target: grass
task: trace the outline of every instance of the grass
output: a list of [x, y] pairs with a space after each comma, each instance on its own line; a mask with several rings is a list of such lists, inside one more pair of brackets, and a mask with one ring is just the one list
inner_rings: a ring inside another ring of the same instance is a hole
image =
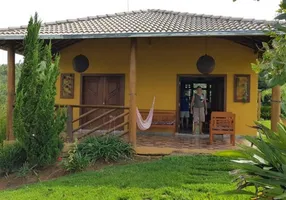
[[222, 192], [234, 189], [236, 188], [230, 181], [234, 178], [228, 174], [232, 167], [232, 163], [228, 160], [224, 158], [211, 156], [172, 156], [151, 162], [139, 163], [122, 166], [115, 166], [107, 167], [99, 171], [84, 172], [67, 176], [51, 181], [28, 185], [16, 190], [8, 190], [0, 192], [0, 199], [10, 200], [37, 199], [41, 200], [48, 199], [61, 199], [76, 200], [80, 199], [105, 200], [144, 200], [167, 200], [171, 199], [180, 200], [195, 199], [193, 200], [210, 199], [223, 199], [227, 200], [238, 199], [249, 199], [249, 196], [231, 196], [221, 195]]

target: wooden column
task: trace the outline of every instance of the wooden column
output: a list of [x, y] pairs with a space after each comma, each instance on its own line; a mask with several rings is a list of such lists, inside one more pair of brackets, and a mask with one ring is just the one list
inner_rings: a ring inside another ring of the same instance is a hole
[[271, 110], [271, 130], [276, 131], [277, 129], [277, 124], [278, 124], [280, 120], [281, 105], [281, 92], [280, 87], [279, 85], [272, 88], [272, 93]]
[[7, 86], [7, 110], [7, 120], [6, 135], [6, 139], [8, 140], [12, 140], [14, 139], [13, 130], [13, 107], [15, 95], [15, 50], [13, 44], [9, 44], [8, 49], [7, 47], [8, 58], [7, 56], [8, 61], [8, 65]]
[[258, 97], [257, 101], [258, 105], [257, 112], [257, 120], [260, 120], [261, 116], [261, 103], [262, 93], [259, 89], [258, 93]]
[[69, 105], [68, 107], [67, 105], [67, 132], [68, 140], [70, 143], [74, 142], [73, 133], [73, 107]]
[[130, 104], [129, 124], [129, 138], [134, 147], [136, 146], [136, 134], [137, 130], [136, 121], [136, 79], [136, 57], [137, 39], [132, 37], [131, 42], [130, 61], [130, 75], [129, 84], [130, 100], [129, 104]]

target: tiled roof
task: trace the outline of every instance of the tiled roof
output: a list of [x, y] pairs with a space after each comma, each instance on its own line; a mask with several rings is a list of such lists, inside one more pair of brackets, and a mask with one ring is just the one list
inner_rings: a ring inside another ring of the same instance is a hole
[[[259, 20], [236, 18], [218, 16], [193, 14], [160, 10], [148, 10], [144, 11], [138, 11], [119, 13], [111, 15], [107, 15], [58, 21], [50, 23], [44, 23], [41, 29], [40, 34], [43, 39], [86, 38], [109, 37], [128, 37], [167, 36], [185, 36], [208, 35], [218, 36], [229, 35], [264, 35], [264, 31], [269, 30], [269, 25], [273, 24], [274, 22]], [[22, 26], [20, 27], [13, 27], [6, 29], [0, 29], [0, 39], [22, 39], [26, 32], [26, 26]]]

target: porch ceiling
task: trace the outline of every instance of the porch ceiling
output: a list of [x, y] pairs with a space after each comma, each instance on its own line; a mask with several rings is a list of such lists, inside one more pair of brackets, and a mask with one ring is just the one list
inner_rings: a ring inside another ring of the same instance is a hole
[[220, 38], [230, 40], [236, 43], [247, 47], [253, 49], [256, 54], [260, 48], [261, 50], [262, 48], [262, 42], [268, 42], [272, 39], [268, 36], [237, 36], [233, 37], [222, 37]]
[[[44, 41], [47, 45], [50, 41], [52, 45], [52, 52], [55, 53], [59, 52], [63, 49], [78, 42], [82, 41], [82, 39], [57, 39], [53, 40], [44, 40]], [[24, 51], [24, 49], [23, 40], [0, 40], [0, 49], [7, 50], [9, 44], [13, 43], [16, 53], [22, 55]]]

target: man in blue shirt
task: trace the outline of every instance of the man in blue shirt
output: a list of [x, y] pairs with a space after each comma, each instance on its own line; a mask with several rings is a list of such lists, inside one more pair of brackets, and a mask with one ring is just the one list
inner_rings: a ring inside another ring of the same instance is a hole
[[190, 100], [188, 96], [187, 95], [187, 91], [182, 98], [181, 96], [180, 105], [180, 109], [181, 127], [183, 130], [184, 126], [184, 120], [186, 117], [186, 129], [188, 129], [190, 113], [189, 114], [190, 110]]

